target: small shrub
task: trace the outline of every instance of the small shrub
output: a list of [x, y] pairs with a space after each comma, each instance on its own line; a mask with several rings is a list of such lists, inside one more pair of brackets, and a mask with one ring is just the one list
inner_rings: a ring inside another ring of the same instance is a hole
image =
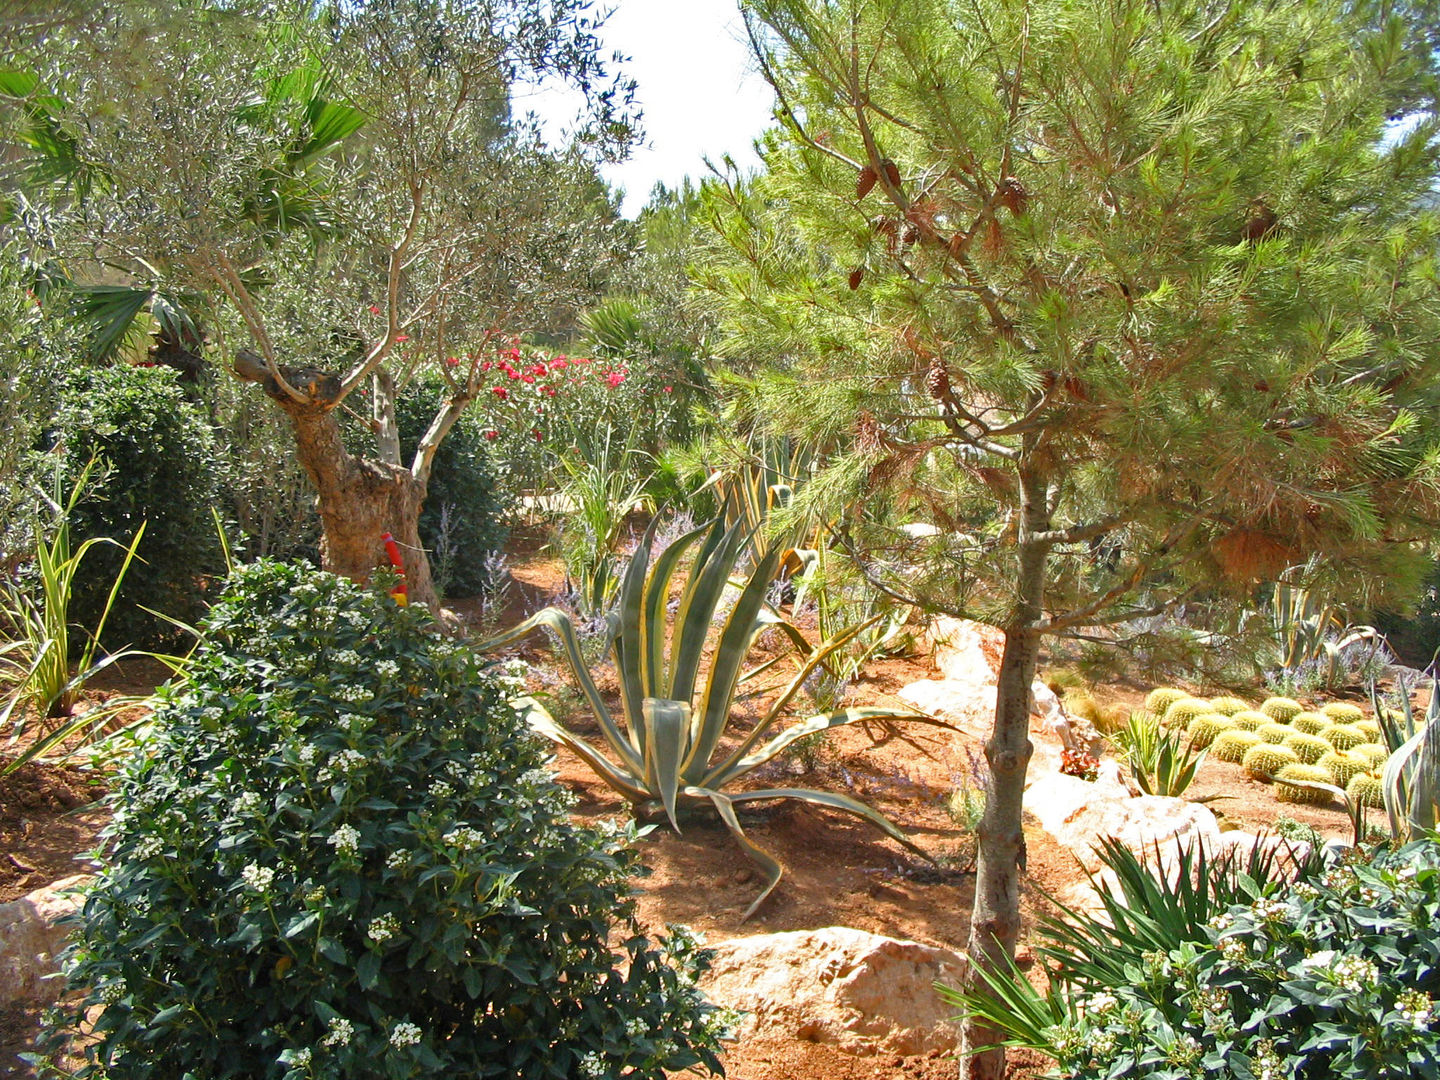
[[1245, 753], [1241, 763], [1248, 774], [1255, 779], [1270, 780], [1282, 767], [1299, 762], [1298, 756], [1292, 751], [1282, 746], [1269, 744], [1263, 744], [1252, 748]]
[[1259, 709], [1273, 720], [1280, 723], [1287, 723], [1304, 710], [1300, 703], [1288, 697], [1272, 697], [1262, 703]]
[[1271, 827], [1276, 835], [1290, 842], [1310, 844], [1313, 849], [1319, 849], [1324, 843], [1324, 837], [1311, 825], [1299, 822], [1283, 814], [1275, 818]]
[[309, 568], [262, 562], [240, 571], [216, 606], [187, 684], [164, 691], [149, 752], [127, 760], [102, 848], [107, 864], [88, 891], [69, 972], [71, 987], [83, 992], [51, 1032], [51, 1049], [103, 1004], [86, 1050], [101, 1078], [179, 1077], [360, 1080], [422, 1076], [549, 1078], [620, 1076], [652, 1078], [699, 1063], [716, 1070], [716, 1019], [692, 985], [706, 957], [680, 932], [657, 948], [638, 931], [627, 881], [636, 864], [629, 831], [596, 832], [569, 823], [570, 800], [545, 771], [545, 751], [503, 699], [511, 688], [483, 670], [474, 653], [430, 632], [428, 615]]
[[219, 504], [222, 477], [213, 433], [200, 409], [184, 395], [171, 368], [85, 368], [66, 387], [55, 423], [66, 476], [75, 477], [96, 457], [107, 465], [104, 478], [70, 514], [71, 530], [77, 542], [107, 536], [122, 545], [95, 547], [75, 579], [72, 603], [73, 616], [80, 624], [94, 626], [103, 613], [127, 546], [144, 520], [146, 532], [108, 618], [107, 643], [166, 647], [179, 640], [178, 630], [142, 610], [140, 605], [192, 624], [203, 616], [208, 576], [224, 572], [224, 557], [211, 508]]
[[1092, 782], [1097, 779], [1099, 762], [1097, 758], [1087, 750], [1082, 749], [1076, 750], [1067, 748], [1062, 750], [1060, 772], [1064, 774], [1077, 777]]

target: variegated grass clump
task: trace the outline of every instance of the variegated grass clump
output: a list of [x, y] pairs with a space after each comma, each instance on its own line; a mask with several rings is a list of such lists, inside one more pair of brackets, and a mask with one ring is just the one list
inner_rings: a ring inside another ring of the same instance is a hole
[[1163, 717], [1170, 706], [1176, 702], [1191, 697], [1186, 691], [1171, 687], [1157, 687], [1148, 694], [1145, 700], [1145, 709], [1157, 717]]
[[1346, 794], [1352, 801], [1369, 808], [1380, 809], [1384, 807], [1382, 777], [1376, 772], [1370, 771], [1359, 774], [1352, 778], [1346, 786]]
[[1232, 696], [1222, 696], [1211, 699], [1211, 707], [1213, 712], [1226, 716], [1232, 716], [1243, 711], [1250, 709], [1249, 703]]
[[[1323, 804], [1333, 797], [1325, 790], [1304, 785], [1313, 784], [1331, 784], [1332, 780], [1328, 771], [1317, 765], [1297, 763], [1284, 766], [1275, 775], [1275, 796], [1278, 801], [1305, 804]], [[1286, 781], [1304, 781], [1304, 784], [1290, 783]]]
[[1234, 725], [1229, 718], [1218, 713], [1204, 713], [1192, 719], [1186, 728], [1186, 732], [1195, 748], [1202, 749], [1211, 745], [1217, 735], [1233, 729]]
[[1256, 733], [1267, 743], [1279, 745], [1293, 733], [1292, 729], [1287, 725], [1271, 721], [1258, 729]]
[[1310, 735], [1297, 731], [1292, 731], [1280, 744], [1293, 751], [1299, 758], [1302, 763], [1311, 764], [1318, 762], [1320, 758], [1334, 749], [1330, 743], [1316, 735]]
[[1301, 763], [1295, 752], [1283, 746], [1268, 744], [1260, 744], [1246, 751], [1242, 759], [1242, 765], [1247, 774], [1256, 779], [1269, 780], [1282, 768], [1288, 765]]
[[1320, 731], [1319, 736], [1328, 742], [1337, 749], [1348, 750], [1360, 745], [1368, 741], [1364, 734], [1356, 728], [1346, 724], [1334, 724]]
[[1231, 719], [1237, 729], [1250, 732], [1256, 732], [1265, 725], [1273, 722], [1267, 715], [1256, 710], [1246, 709], [1233, 715]]
[[1247, 750], [1264, 743], [1255, 732], [1236, 729], [1231, 729], [1218, 734], [1211, 745], [1211, 754], [1219, 760], [1231, 763], [1241, 763]]
[[1364, 759], [1345, 752], [1332, 750], [1321, 757], [1315, 764], [1328, 771], [1334, 784], [1344, 789], [1356, 775], [1370, 771], [1371, 765]]
[[1263, 712], [1273, 720], [1280, 723], [1287, 723], [1304, 710], [1299, 702], [1289, 698], [1281, 697], [1271, 697], [1261, 704], [1259, 711]]
[[1210, 704], [1207, 700], [1187, 697], [1172, 703], [1165, 712], [1162, 722], [1165, 726], [1186, 728], [1197, 717], [1211, 712]]
[[1289, 721], [1289, 725], [1295, 730], [1308, 735], [1315, 735], [1336, 722], [1322, 714], [1304, 710]]
[[1332, 721], [1336, 723], [1354, 724], [1364, 719], [1365, 715], [1362, 708], [1352, 703], [1336, 701], [1325, 704], [1320, 711]]

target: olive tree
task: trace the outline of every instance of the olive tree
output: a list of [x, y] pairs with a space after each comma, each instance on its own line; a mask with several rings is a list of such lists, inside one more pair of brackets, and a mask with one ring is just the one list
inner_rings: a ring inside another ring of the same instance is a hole
[[[765, 141], [765, 172], [753, 182], [712, 182], [707, 197], [728, 253], [700, 273], [728, 307], [731, 354], [766, 370], [760, 397], [772, 426], [839, 449], [805, 496], [842, 521], [836, 532], [876, 587], [935, 611], [982, 620], [1004, 631], [969, 947], [974, 991], [1014, 953], [1025, 848], [1021, 819], [1032, 684], [1043, 643], [1067, 635], [1107, 641], [1187, 598], [1249, 588], [1312, 556], [1331, 582], [1373, 592], [1407, 581], [1436, 516], [1436, 216], [1423, 208], [1436, 168], [1434, 82], [1427, 55], [1407, 48], [1418, 28], [1391, 7], [1330, 0], [1284, 3], [1196, 0], [746, 0], [743, 5], [756, 56], [777, 93], [779, 126]], [[997, 1079], [1004, 1072], [998, 1032], [967, 1022], [965, 1075]], [[896, 526], [921, 516], [940, 533], [916, 538]]]
[[[240, 378], [257, 383], [290, 421], [298, 458], [317, 490], [326, 568], [360, 579], [382, 558], [381, 536], [389, 531], [405, 547], [410, 594], [423, 602], [435, 597], [416, 526], [436, 448], [478, 392], [484, 354], [518, 331], [559, 318], [596, 294], [621, 246], [612, 200], [594, 172], [601, 156], [624, 152], [631, 137], [627, 82], [609, 77], [599, 57], [595, 21], [585, 0], [378, 0], [355, 4], [155, 3], [104, 5], [78, 34], [14, 35], [3, 81], [9, 124], [31, 153], [15, 159], [36, 221], [33, 258], [64, 268], [100, 353], [121, 344], [143, 313], [152, 317], [160, 347], [201, 352], [211, 337]], [[532, 123], [512, 116], [514, 88], [545, 79], [569, 80], [585, 89], [591, 107], [564, 151], [548, 150]], [[402, 461], [393, 403], [422, 364], [437, 367], [449, 390], [412, 456]], [[375, 436], [367, 453], [350, 452], [342, 439], [341, 413], [358, 414]]]

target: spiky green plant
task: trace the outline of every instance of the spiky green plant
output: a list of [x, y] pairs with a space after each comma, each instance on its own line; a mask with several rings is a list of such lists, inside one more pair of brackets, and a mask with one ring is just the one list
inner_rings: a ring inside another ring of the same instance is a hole
[[1255, 732], [1266, 725], [1273, 722], [1267, 715], [1256, 710], [1248, 709], [1235, 714], [1231, 718], [1236, 728], [1243, 731]]
[[1335, 723], [1354, 724], [1364, 719], [1365, 715], [1363, 709], [1351, 702], [1334, 701], [1328, 703], [1321, 708], [1321, 713]]
[[1166, 727], [1149, 712], [1136, 711], [1130, 714], [1124, 727], [1117, 730], [1112, 738], [1121, 759], [1126, 763], [1137, 786], [1147, 794], [1178, 797], [1190, 786], [1207, 752], [1195, 746], [1186, 732], [1178, 727]]
[[1323, 739], [1339, 750], [1348, 750], [1360, 745], [1367, 741], [1365, 734], [1354, 727], [1347, 724], [1333, 724], [1321, 731], [1318, 736]]
[[1195, 717], [1211, 712], [1210, 704], [1207, 700], [1195, 698], [1185, 698], [1171, 704], [1167, 709], [1163, 717], [1162, 723], [1167, 727], [1186, 728]]
[[1210, 753], [1219, 760], [1231, 763], [1240, 763], [1247, 751], [1263, 742], [1255, 732], [1234, 729], [1220, 733], [1211, 744]]
[[1216, 736], [1235, 727], [1228, 717], [1218, 713], [1206, 713], [1196, 717], [1187, 725], [1186, 730], [1193, 746], [1201, 750], [1211, 745]]
[[1293, 751], [1299, 758], [1302, 763], [1311, 764], [1318, 762], [1320, 758], [1334, 749], [1333, 745], [1320, 737], [1293, 730], [1280, 744]]
[[1145, 707], [1149, 712], [1158, 717], [1163, 717], [1171, 705], [1178, 701], [1191, 697], [1188, 693], [1180, 689], [1169, 687], [1157, 687], [1148, 694], [1145, 701]]
[[1385, 808], [1392, 835], [1399, 839], [1414, 839], [1427, 832], [1433, 832], [1440, 821], [1440, 680], [1431, 677], [1429, 702], [1423, 719], [1416, 717], [1409, 696], [1403, 695], [1398, 713], [1382, 709], [1374, 682], [1369, 685], [1369, 696], [1390, 753], [1382, 772], [1382, 788]]
[[1346, 786], [1347, 796], [1354, 802], [1369, 808], [1384, 809], [1383, 784], [1380, 773], [1369, 771], [1355, 775]]
[[1335, 722], [1323, 714], [1310, 711], [1303, 711], [1290, 720], [1289, 726], [1299, 732], [1309, 735], [1317, 735]]
[[1222, 696], [1211, 699], [1211, 707], [1213, 712], [1226, 716], [1233, 716], [1238, 713], [1250, 709], [1249, 703], [1232, 696]]
[[1245, 753], [1242, 759], [1242, 765], [1247, 774], [1256, 779], [1269, 780], [1273, 778], [1276, 772], [1287, 765], [1300, 763], [1298, 755], [1293, 751], [1283, 746], [1268, 744], [1262, 744], [1253, 747]]
[[1368, 742], [1353, 748], [1350, 753], [1367, 761], [1372, 769], [1380, 769], [1389, 757], [1391, 752], [1383, 743], [1375, 742]]
[[1303, 711], [1303, 707], [1299, 702], [1289, 698], [1281, 697], [1272, 697], [1263, 702], [1260, 707], [1260, 711], [1264, 713], [1273, 720], [1280, 723], [1287, 723], [1296, 715]]
[[1279, 745], [1294, 732], [1288, 725], [1276, 723], [1272, 721], [1260, 727], [1256, 733], [1267, 743]]
[[[1283, 767], [1275, 773], [1275, 796], [1278, 801], [1305, 804], [1322, 804], [1330, 801], [1332, 795], [1323, 788], [1312, 787], [1311, 784], [1330, 785], [1331, 777], [1327, 770], [1317, 765], [1294, 763]], [[1304, 783], [1291, 783], [1286, 781], [1299, 781]]]
[[1371, 766], [1365, 759], [1343, 751], [1332, 750], [1321, 757], [1315, 764], [1328, 771], [1333, 783], [1344, 789], [1353, 777], [1370, 770]]
[[[711, 651], [706, 649], [708, 629], [720, 618], [720, 601], [750, 534], [741, 524], [727, 530], [721, 518], [688, 532], [650, 559], [657, 518], [647, 530], [624, 575], [615, 612], [610, 613], [611, 649], [619, 684], [621, 713], [613, 717], [589, 672], [570, 616], [550, 607], [479, 646], [488, 651], [516, 642], [541, 626], [556, 633], [566, 660], [599, 725], [609, 755], [564, 728], [537, 702], [526, 697], [517, 702], [534, 730], [578, 755], [605, 783], [629, 800], [641, 816], [663, 813], [678, 833], [681, 806], [711, 806], [749, 857], [764, 869], [768, 881], [743, 917], [748, 918], [778, 884], [784, 867], [746, 837], [734, 809], [741, 804], [789, 798], [847, 812], [868, 822], [916, 853], [925, 854], [879, 812], [847, 795], [791, 787], [736, 791], [725, 790], [803, 738], [832, 728], [873, 719], [904, 719], [948, 727], [929, 717], [890, 709], [854, 708], [810, 717], [771, 736], [783, 713], [812, 673], [865, 627], [863, 623], [812, 647], [794, 628], [766, 616], [765, 599], [783, 552], [772, 546], [743, 581]], [[808, 653], [764, 715], [731, 745], [722, 748], [747, 655], [757, 635], [771, 625], [778, 626]], [[669, 611], [672, 586], [682, 559], [698, 542], [699, 546], [673, 615]]]

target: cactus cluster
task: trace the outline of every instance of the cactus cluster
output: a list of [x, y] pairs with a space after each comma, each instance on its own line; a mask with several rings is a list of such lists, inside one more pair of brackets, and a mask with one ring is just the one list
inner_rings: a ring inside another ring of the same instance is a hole
[[1258, 728], [1257, 732], [1264, 742], [1278, 745], [1295, 732], [1287, 725], [1272, 721]]
[[1370, 763], [1363, 758], [1341, 751], [1331, 751], [1320, 758], [1316, 764], [1328, 771], [1334, 783], [1344, 789], [1354, 777], [1362, 773], [1370, 771]]
[[1242, 760], [1243, 769], [1255, 779], [1269, 780], [1282, 768], [1288, 765], [1299, 763], [1299, 758], [1294, 752], [1282, 746], [1263, 743], [1246, 751]]
[[1369, 762], [1371, 769], [1379, 770], [1389, 758], [1390, 752], [1388, 746], [1378, 742], [1366, 742], [1350, 750], [1351, 754]]
[[1346, 792], [1350, 799], [1367, 807], [1378, 809], [1384, 808], [1382, 779], [1376, 772], [1366, 772], [1354, 776], [1346, 786]]
[[1216, 713], [1204, 713], [1194, 718], [1187, 726], [1186, 731], [1194, 748], [1202, 749], [1211, 745], [1217, 735], [1231, 730], [1235, 727], [1229, 717]]
[[1206, 700], [1194, 698], [1185, 698], [1175, 702], [1168, 707], [1161, 722], [1167, 727], [1187, 727], [1197, 717], [1211, 712], [1210, 703]]
[[1330, 801], [1331, 797], [1330, 793], [1324, 790], [1285, 782], [1289, 781], [1303, 781], [1309, 783], [1333, 784], [1329, 771], [1317, 765], [1296, 763], [1288, 765], [1280, 769], [1275, 775], [1275, 796], [1278, 801], [1307, 804], [1320, 804]]
[[1295, 753], [1304, 764], [1315, 764], [1326, 754], [1332, 752], [1335, 748], [1323, 738], [1298, 731], [1292, 731], [1284, 739], [1281, 744]]
[[1328, 702], [1320, 711], [1335, 723], [1354, 724], [1364, 719], [1364, 712], [1360, 707], [1350, 702]]
[[1169, 687], [1159, 687], [1152, 690], [1145, 699], [1145, 709], [1157, 717], [1163, 717], [1170, 706], [1179, 701], [1191, 696], [1184, 691]]
[[1227, 716], [1233, 716], [1238, 713], [1249, 709], [1250, 705], [1242, 700], [1234, 697], [1222, 696], [1211, 700], [1212, 711]]
[[1307, 735], [1315, 735], [1336, 722], [1321, 713], [1303, 711], [1295, 716], [1289, 723], [1292, 728]]
[[1350, 725], [1367, 737], [1367, 742], [1379, 742], [1382, 737], [1381, 725], [1373, 719], [1363, 719]]
[[1293, 699], [1281, 697], [1272, 697], [1262, 703], [1259, 710], [1278, 723], [1287, 723], [1304, 710], [1302, 705]]
[[1260, 737], [1253, 732], [1236, 728], [1219, 733], [1211, 744], [1211, 754], [1219, 760], [1234, 763], [1241, 763], [1246, 752], [1251, 748], [1262, 744]]
[[1250, 732], [1255, 732], [1265, 725], [1272, 722], [1269, 717], [1257, 710], [1248, 709], [1235, 714], [1231, 718], [1237, 729]]
[[1320, 731], [1319, 736], [1339, 750], [1350, 750], [1368, 741], [1365, 735], [1357, 729], [1347, 724], [1334, 724]]

